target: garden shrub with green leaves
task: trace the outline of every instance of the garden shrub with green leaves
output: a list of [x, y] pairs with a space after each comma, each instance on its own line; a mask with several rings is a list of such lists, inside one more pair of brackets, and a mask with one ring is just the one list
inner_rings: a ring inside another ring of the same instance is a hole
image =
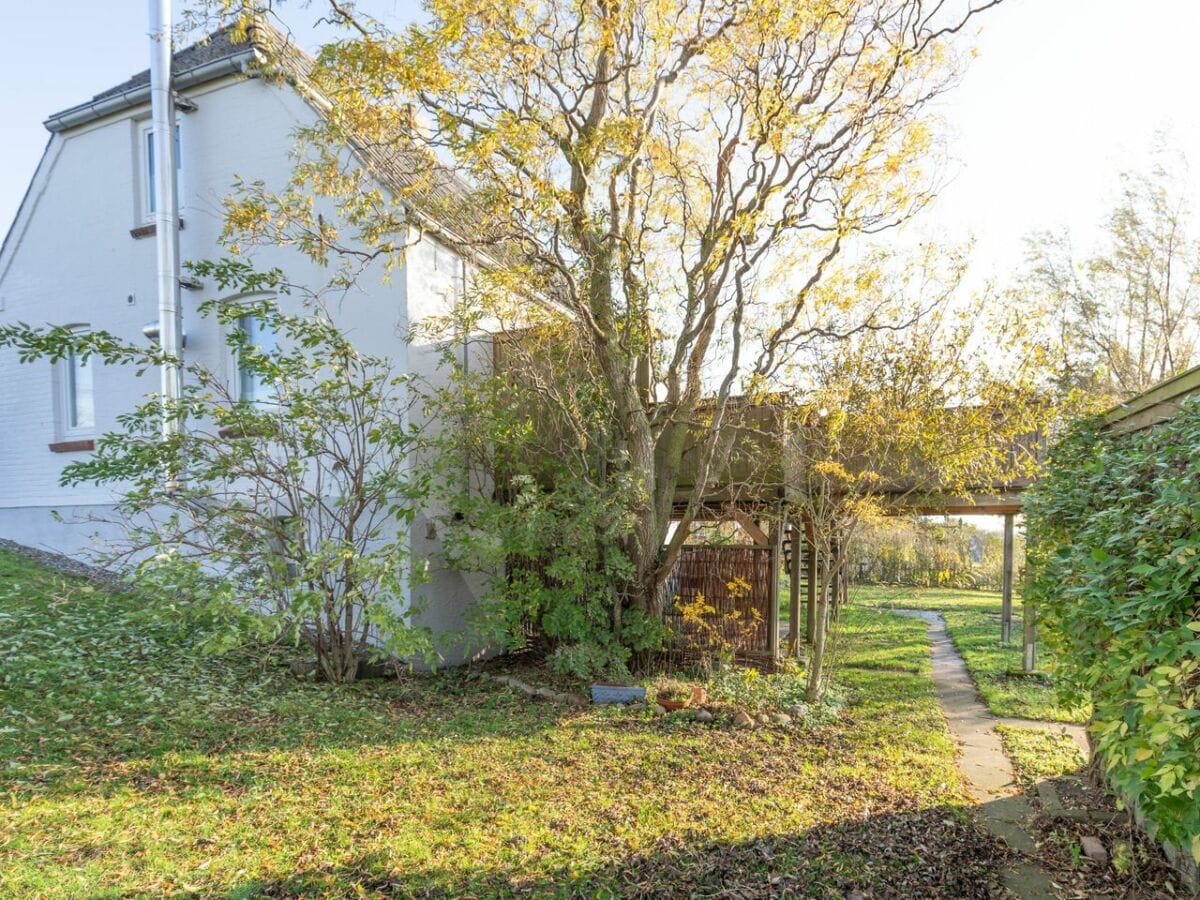
[[834, 718], [841, 703], [841, 698], [829, 691], [819, 703], [809, 703], [807, 697], [807, 679], [802, 668], [785, 665], [779, 672], [764, 674], [754, 667], [731, 666], [719, 668], [712, 676], [708, 685], [710, 698], [715, 701], [745, 709], [756, 714], [787, 712], [794, 715], [801, 715], [807, 724], [822, 724]]
[[1027, 597], [1037, 605], [1045, 640], [1055, 654], [1062, 688], [1093, 703], [1093, 736], [1114, 787], [1145, 812], [1151, 834], [1186, 848], [1200, 862], [1200, 577], [1200, 399], [1193, 399], [1173, 418], [1150, 430], [1124, 435], [1101, 434], [1093, 421], [1079, 424], [1054, 447], [1048, 469], [1027, 500], [1031, 582]]
[[444, 534], [448, 556], [456, 566], [488, 572], [488, 590], [472, 612], [471, 630], [476, 634], [513, 650], [525, 644], [525, 623], [531, 623], [552, 648], [547, 661], [555, 672], [584, 681], [604, 675], [626, 676], [632, 656], [660, 648], [666, 636], [665, 625], [636, 609], [621, 609], [622, 600], [615, 586], [628, 577], [629, 563], [618, 545], [628, 526], [618, 507], [589, 484], [566, 480], [551, 490], [523, 473], [510, 479], [511, 501], [506, 503], [476, 492], [455, 497], [451, 507], [460, 513], [460, 521], [447, 520]]
[[[231, 260], [193, 264], [192, 273], [215, 282], [221, 297], [199, 303], [195, 316], [216, 323], [237, 366], [237, 379], [198, 357], [174, 358], [154, 344], [132, 343], [107, 332], [12, 324], [0, 326], [0, 347], [12, 346], [22, 361], [59, 361], [71, 353], [148, 372], [168, 364], [180, 370], [183, 386], [177, 401], [150, 394], [117, 418], [118, 428], [100, 436], [94, 453], [63, 468], [62, 485], [97, 484], [113, 489], [118, 501], [106, 523], [117, 528], [108, 562], [124, 570], [148, 602], [161, 603], [205, 635], [214, 652], [281, 639], [309, 646], [317, 668], [331, 683], [353, 682], [365, 658], [438, 660], [432, 632], [414, 619], [422, 607], [407, 592], [423, 578], [423, 561], [411, 558], [407, 533], [430, 493], [430, 476], [410, 459], [435, 445], [409, 416], [413, 402], [412, 378], [385, 358], [359, 353], [319, 295], [302, 294], [282, 307], [277, 300], [292, 291], [281, 270], [257, 272], [249, 263]], [[163, 417], [173, 418], [179, 427], [164, 439]]]

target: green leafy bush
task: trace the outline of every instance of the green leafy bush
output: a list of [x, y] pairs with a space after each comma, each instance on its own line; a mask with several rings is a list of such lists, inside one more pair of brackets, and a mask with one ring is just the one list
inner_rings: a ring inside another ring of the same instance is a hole
[[709, 693], [714, 700], [733, 704], [757, 713], [782, 711], [799, 707], [806, 707], [806, 679], [803, 671], [784, 671], [773, 674], [762, 674], [758, 669], [751, 667], [728, 667], [715, 672], [709, 684]]
[[507, 503], [479, 493], [463, 492], [451, 498], [450, 507], [456, 514], [445, 521], [446, 556], [459, 568], [487, 572], [487, 590], [473, 611], [470, 626], [474, 634], [512, 649], [524, 644], [529, 625], [552, 647], [547, 661], [555, 672], [585, 681], [600, 676], [626, 676], [632, 656], [660, 647], [666, 635], [664, 625], [635, 609], [622, 610], [619, 632], [614, 614], [623, 601], [616, 586], [629, 578], [630, 564], [618, 545], [629, 527], [618, 505], [591, 485], [564, 479], [556, 488], [548, 488], [530, 476], [518, 475], [509, 479], [510, 499]]
[[1200, 400], [1193, 399], [1172, 419], [1148, 431], [1120, 436], [1101, 434], [1093, 421], [1077, 426], [1055, 446], [1045, 475], [1027, 501], [1031, 580], [1028, 596], [1038, 609], [1044, 637], [1058, 663], [1060, 684], [1077, 699], [1091, 699], [1094, 710], [1093, 736], [1114, 787], [1142, 808], [1153, 834], [1185, 848], [1200, 862], [1200, 620]]
[[[146, 372], [168, 363], [180, 369], [183, 385], [178, 401], [166, 402], [153, 393], [118, 418], [118, 428], [99, 437], [95, 453], [64, 468], [63, 485], [94, 484], [112, 487], [119, 499], [109, 522], [120, 529], [110, 562], [122, 565], [143, 594], [176, 610], [219, 651], [243, 643], [282, 639], [309, 646], [324, 677], [335, 683], [354, 682], [364, 658], [436, 660], [431, 631], [412, 620], [419, 607], [405, 598], [424, 570], [410, 555], [407, 533], [429, 494], [428, 476], [408, 461], [429, 443], [410, 419], [411, 376], [397, 370], [389, 359], [360, 354], [317, 295], [277, 303], [290, 289], [281, 271], [256, 272], [248, 263], [230, 260], [193, 265], [194, 274], [214, 280], [225, 299], [209, 299], [198, 306], [196, 316], [215, 320], [236, 363], [237, 378], [199, 356], [170, 357], [155, 344], [126, 341], [111, 334], [16, 324], [0, 327], [0, 346], [14, 346], [22, 360], [60, 360], [70, 353]], [[180, 424], [168, 439], [160, 433], [165, 412]]]

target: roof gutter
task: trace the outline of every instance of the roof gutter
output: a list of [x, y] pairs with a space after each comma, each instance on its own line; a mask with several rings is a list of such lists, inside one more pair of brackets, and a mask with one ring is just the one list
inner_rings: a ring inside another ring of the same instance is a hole
[[[151, 94], [150, 84], [143, 84], [117, 94], [82, 104], [52, 115], [43, 124], [51, 133], [58, 133], [149, 102]], [[252, 65], [261, 61], [258, 51], [251, 46], [230, 56], [208, 62], [178, 73], [173, 79], [173, 86], [177, 91], [232, 74], [250, 74]]]

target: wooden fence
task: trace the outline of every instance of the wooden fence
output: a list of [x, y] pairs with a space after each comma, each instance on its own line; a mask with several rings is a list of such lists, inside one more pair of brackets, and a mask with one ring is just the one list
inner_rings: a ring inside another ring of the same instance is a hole
[[[771, 631], [773, 577], [772, 550], [769, 546], [751, 545], [701, 546], [689, 545], [682, 548], [671, 574], [660, 588], [665, 622], [671, 634], [666, 653], [681, 662], [724, 648], [734, 651], [739, 658], [768, 663], [774, 660]], [[539, 578], [550, 587], [556, 582], [548, 575], [544, 561], [514, 558], [509, 559], [507, 568], [510, 581], [523, 577]], [[699, 619], [686, 617], [680, 607], [695, 603], [700, 596], [708, 608]], [[536, 623], [526, 618], [521, 622], [526, 644], [536, 643], [540, 636]]]
[[[672, 572], [662, 586], [665, 620], [673, 635], [672, 650], [687, 655], [713, 651], [723, 646], [735, 648], [738, 656], [772, 658], [770, 627], [773, 580], [771, 547], [761, 546], [729, 545], [725, 546], [684, 546]], [[680, 610], [681, 606], [694, 603], [699, 595], [710, 609], [699, 621], [688, 621]]]

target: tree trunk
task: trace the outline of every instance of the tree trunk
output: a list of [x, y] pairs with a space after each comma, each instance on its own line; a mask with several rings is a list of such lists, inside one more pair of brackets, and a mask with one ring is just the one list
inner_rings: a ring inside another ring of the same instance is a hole
[[[824, 674], [829, 615], [830, 581], [830, 567], [814, 559], [811, 564], [810, 577], [818, 578], [817, 603], [814, 632], [811, 636], [811, 647], [809, 655], [806, 691], [806, 698], [809, 703], [816, 703], [822, 699], [825, 689]], [[822, 555], [828, 558], [828, 553]]]
[[809, 656], [806, 690], [807, 702], [814, 703], [821, 701], [825, 688], [824, 677], [825, 655], [829, 613], [828, 590], [819, 590], [816, 614], [816, 627]]

